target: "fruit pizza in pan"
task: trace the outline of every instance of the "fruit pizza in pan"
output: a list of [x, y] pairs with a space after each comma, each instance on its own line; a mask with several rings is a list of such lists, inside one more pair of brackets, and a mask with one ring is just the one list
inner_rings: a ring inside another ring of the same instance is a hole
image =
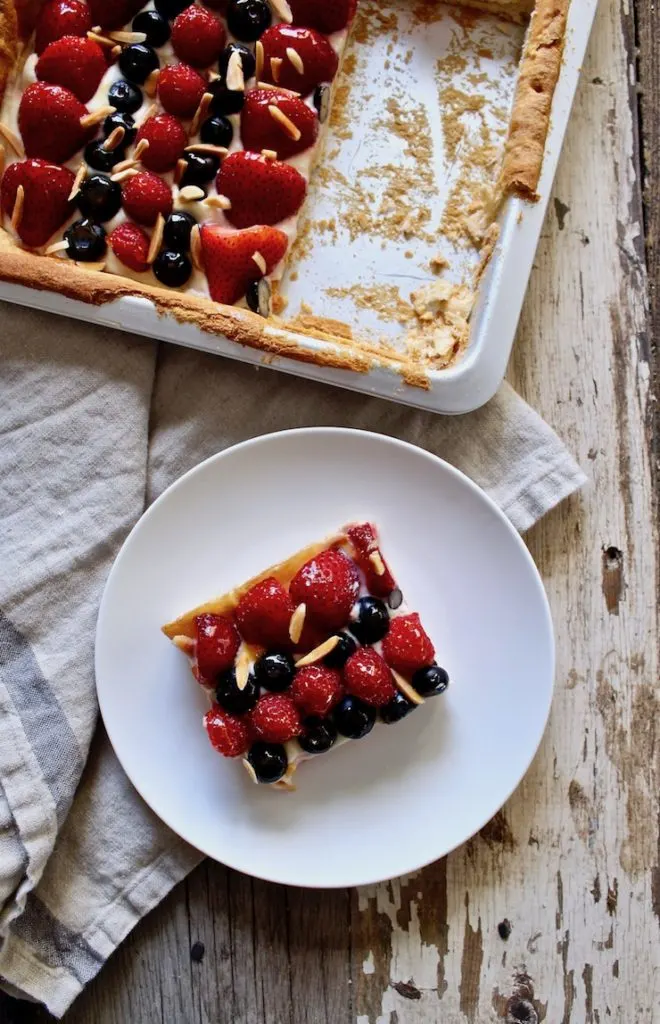
[[401, 721], [428, 698], [444, 692], [449, 682], [447, 672], [436, 663], [434, 646], [416, 613], [410, 611], [382, 553], [375, 525], [354, 522], [335, 535], [292, 556], [233, 591], [202, 606], [163, 627], [163, 631], [190, 660], [196, 681], [206, 689], [212, 706], [203, 719], [210, 742], [225, 757], [241, 757], [253, 781], [291, 789], [293, 776], [300, 762], [346, 742], [365, 737], [378, 721], [389, 725]]

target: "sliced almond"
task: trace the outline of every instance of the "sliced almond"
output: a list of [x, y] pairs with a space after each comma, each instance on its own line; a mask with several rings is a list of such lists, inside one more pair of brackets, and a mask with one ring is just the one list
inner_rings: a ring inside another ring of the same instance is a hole
[[155, 96], [157, 92], [158, 81], [160, 74], [160, 69], [157, 68], [152, 71], [146, 79], [143, 87], [148, 96], [151, 98]]
[[25, 156], [24, 149], [21, 141], [15, 133], [7, 126], [0, 121], [0, 135], [9, 145], [12, 148], [16, 155], [22, 158]]
[[60, 252], [67, 250], [69, 247], [69, 243], [63, 239], [47, 247], [44, 254], [48, 256], [54, 255]]
[[242, 643], [237, 655], [235, 666], [235, 670], [237, 687], [240, 691], [244, 690], [248, 682], [251, 657], [251, 653], [250, 649], [246, 644]]
[[110, 55], [113, 60], [118, 59], [122, 52], [122, 48], [119, 44], [112, 47], [110, 51]]
[[[298, 643], [302, 634], [306, 615], [306, 607], [305, 603], [301, 603], [296, 608], [291, 618], [289, 628], [289, 636], [293, 644]], [[252, 258], [257, 262], [256, 256], [260, 256], [264, 263], [264, 267], [262, 273], [265, 273], [265, 262], [260, 253], [255, 253]]]
[[259, 39], [255, 46], [255, 60], [256, 64], [255, 69], [255, 77], [258, 84], [263, 70], [265, 55], [263, 45]]
[[268, 104], [268, 110], [270, 115], [276, 122], [292, 140], [297, 141], [301, 138], [301, 131], [280, 108], [273, 104]]
[[257, 251], [251, 255], [253, 260], [263, 275], [265, 275], [267, 271], [267, 264], [265, 259], [261, 252]]
[[179, 190], [179, 198], [184, 202], [197, 202], [205, 198], [205, 193], [203, 189], [198, 186], [189, 185]]
[[321, 660], [335, 649], [340, 642], [340, 637], [337, 635], [331, 637], [306, 655], [296, 661], [296, 668], [304, 667], [315, 663]]
[[229, 152], [227, 148], [207, 143], [195, 143], [186, 147], [185, 152], [196, 152], [208, 154], [223, 158], [227, 156]]
[[281, 22], [285, 22], [287, 24], [291, 24], [293, 20], [292, 12], [287, 0], [268, 0], [269, 5], [273, 13]]
[[181, 181], [188, 167], [188, 162], [181, 157], [177, 162], [174, 171], [174, 182], [178, 185]]
[[146, 262], [150, 265], [154, 262], [162, 245], [165, 222], [163, 215], [159, 212], [152, 234]]
[[201, 230], [199, 224], [195, 224], [191, 233], [191, 255], [193, 264], [197, 270], [203, 271], [203, 251], [201, 237]]
[[401, 693], [412, 703], [416, 705], [420, 705], [424, 703], [424, 699], [401, 674], [391, 668], [392, 676], [395, 684]]
[[138, 143], [134, 151], [133, 158], [134, 162], [139, 162], [144, 154], [149, 148], [149, 143], [148, 139], [142, 138]]
[[199, 105], [191, 123], [190, 134], [192, 136], [196, 135], [202, 122], [206, 118], [210, 105], [214, 98], [212, 93], [205, 92], [202, 97]]
[[304, 63], [299, 53], [293, 47], [287, 47], [285, 52], [289, 61], [294, 68], [300, 75], [304, 75]]
[[253, 782], [258, 785], [259, 783], [256, 773], [253, 767], [247, 758], [243, 758], [242, 763], [248, 774]]
[[300, 97], [301, 93], [281, 86], [258, 80], [256, 86], [257, 88], [274, 90], [287, 95], [295, 97]]
[[214, 196], [208, 196], [204, 204], [210, 208], [215, 208], [223, 210], [230, 210], [232, 205], [229, 198], [223, 195], [218, 195]]
[[282, 58], [271, 57], [270, 60], [271, 75], [275, 83], [279, 83], [281, 69], [283, 62]]
[[369, 560], [377, 576], [383, 576], [386, 572], [386, 568], [381, 555], [377, 549], [369, 555]]
[[25, 192], [24, 187], [21, 183], [17, 188], [11, 219], [11, 226], [14, 231], [17, 232], [23, 215], [25, 198]]
[[193, 655], [195, 651], [195, 641], [190, 637], [183, 635], [177, 635], [172, 640], [175, 646], [184, 653], [189, 656]]
[[136, 167], [130, 166], [112, 174], [111, 176], [111, 180], [120, 183], [134, 177], [139, 173]]
[[145, 113], [143, 120], [143, 124], [152, 117], [158, 113], [158, 107], [156, 103], [152, 103], [149, 107]]
[[68, 200], [73, 201], [79, 192], [82, 184], [85, 179], [87, 172], [87, 166], [83, 160], [80, 165], [77, 171]]
[[104, 46], [113, 49], [115, 45], [114, 40], [102, 34], [102, 30], [99, 26], [87, 32], [87, 38], [101, 46]]
[[108, 33], [108, 37], [114, 42], [130, 45], [133, 44], [141, 44], [147, 42], [147, 36], [145, 33], [139, 32], [119, 30], [120, 31], [112, 31]]
[[109, 115], [116, 112], [116, 108], [110, 105], [106, 105], [91, 113], [89, 113], [80, 118], [80, 124], [83, 129], [89, 128], [101, 123]]
[[267, 160], [273, 161], [277, 160], [278, 156], [277, 152], [273, 150], [267, 149], [263, 149], [261, 152], [262, 157]]
[[118, 125], [105, 140], [102, 145], [103, 150], [108, 151], [113, 151], [119, 147], [122, 143], [126, 134], [125, 127]]
[[233, 50], [228, 61], [226, 76], [226, 86], [229, 91], [244, 91], [245, 87], [245, 80], [240, 52], [237, 50]]

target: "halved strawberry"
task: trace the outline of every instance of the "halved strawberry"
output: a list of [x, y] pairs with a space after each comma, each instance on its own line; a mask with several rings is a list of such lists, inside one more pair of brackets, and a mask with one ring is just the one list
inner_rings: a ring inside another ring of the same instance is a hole
[[98, 44], [92, 40], [70, 35], [50, 43], [45, 49], [36, 66], [36, 75], [38, 80], [68, 88], [81, 102], [86, 103], [93, 97], [108, 67], [104, 52]]
[[144, 5], [144, 0], [87, 0], [94, 26], [99, 25], [105, 29], [114, 30], [124, 28]]
[[223, 23], [207, 9], [192, 4], [175, 18], [172, 29], [172, 45], [179, 59], [197, 68], [207, 68], [217, 60], [225, 45], [226, 33]]
[[241, 598], [235, 612], [236, 621], [242, 637], [248, 642], [266, 647], [286, 647], [290, 645], [289, 626], [294, 607], [289, 595], [280, 582], [274, 577], [269, 577], [252, 586]]
[[199, 673], [204, 680], [213, 681], [215, 677], [232, 668], [240, 645], [240, 637], [232, 618], [208, 613], [196, 617], [195, 621], [197, 638], [196, 650], [197, 664]]
[[163, 107], [170, 114], [187, 119], [193, 117], [198, 107], [206, 88], [205, 81], [198, 72], [184, 62], [167, 66], [161, 72], [158, 79], [158, 96]]
[[[261, 80], [277, 84], [306, 96], [319, 84], [332, 81], [338, 69], [338, 57], [327, 38], [312, 28], [292, 26], [277, 24], [267, 29], [261, 37], [264, 53], [264, 66]], [[293, 50], [299, 59], [292, 59], [287, 51]]]
[[171, 213], [173, 204], [171, 189], [166, 182], [155, 174], [148, 172], [141, 172], [125, 181], [122, 188], [122, 201], [124, 209], [129, 216], [139, 223], [150, 226], [156, 222], [159, 212], [166, 218]]
[[247, 92], [244, 105], [241, 112], [241, 139], [245, 149], [260, 152], [264, 149], [275, 151], [279, 159], [284, 160], [307, 149], [314, 144], [318, 134], [319, 122], [315, 112], [300, 98], [278, 90], [257, 88]]
[[177, 162], [182, 156], [188, 141], [186, 133], [179, 121], [172, 114], [157, 114], [147, 119], [141, 126], [136, 137], [136, 142], [146, 139], [149, 143], [149, 147], [142, 155], [142, 162], [150, 171], [163, 172], [168, 171], [174, 168]]
[[85, 128], [81, 127], [81, 118], [88, 114], [87, 108], [66, 88], [41, 82], [30, 84], [24, 92], [19, 106], [18, 123], [27, 156], [35, 157], [61, 164], [66, 162], [94, 136], [97, 127]]
[[42, 53], [50, 43], [65, 36], [75, 36], [84, 37], [91, 28], [93, 24], [90, 10], [84, 0], [49, 0], [41, 9], [36, 26], [35, 51], [38, 55]]
[[257, 225], [273, 225], [295, 214], [301, 207], [306, 194], [306, 181], [294, 167], [279, 161], [269, 160], [259, 154], [246, 151], [237, 151], [229, 155], [223, 162], [216, 180], [218, 193], [229, 198], [232, 205], [226, 213], [227, 219], [237, 228], [245, 228]]
[[339, 629], [346, 625], [353, 605], [359, 594], [359, 577], [356, 566], [343, 552], [333, 549], [328, 549], [311, 559], [302, 566], [291, 582], [290, 587], [290, 594], [296, 606], [304, 602], [311, 620], [332, 630]]
[[289, 5], [292, 13], [294, 25], [311, 27], [327, 35], [345, 28], [355, 15], [358, 0], [289, 0]]
[[40, 159], [30, 159], [11, 164], [6, 170], [2, 179], [0, 192], [2, 208], [7, 217], [11, 217], [15, 204], [18, 187], [22, 184], [24, 191], [23, 212], [19, 222], [17, 232], [22, 241], [29, 247], [36, 248], [45, 245], [56, 231], [66, 222], [73, 212], [75, 204], [68, 199], [74, 183], [74, 175], [72, 171]]
[[150, 239], [142, 229], [136, 224], [126, 221], [116, 227], [109, 237], [108, 242], [117, 259], [125, 266], [138, 273], [145, 272], [148, 268], [147, 258], [150, 246]]
[[356, 560], [365, 575], [365, 580], [369, 593], [375, 596], [386, 597], [396, 588], [396, 582], [380, 551], [377, 530], [371, 523], [361, 523], [349, 527], [347, 533], [356, 553]]
[[275, 228], [263, 226], [239, 231], [229, 231], [217, 225], [206, 224], [201, 227], [202, 254], [204, 267], [208, 279], [211, 298], [217, 302], [231, 305], [244, 296], [250, 284], [263, 276], [261, 267], [254, 258], [255, 254], [260, 254], [266, 265], [266, 273], [270, 273], [286, 252], [288, 239], [285, 233]]

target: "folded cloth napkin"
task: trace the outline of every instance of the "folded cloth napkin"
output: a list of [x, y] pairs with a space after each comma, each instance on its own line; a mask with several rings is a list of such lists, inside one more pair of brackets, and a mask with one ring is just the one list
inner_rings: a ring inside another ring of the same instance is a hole
[[414, 442], [450, 461], [484, 487], [521, 531], [585, 482], [584, 475], [552, 431], [507, 385], [484, 409], [465, 417], [445, 418], [207, 355], [138, 339], [25, 309], [0, 305], [0, 418], [0, 973], [6, 991], [43, 1002], [59, 1017], [141, 917], [196, 865], [202, 855], [178, 839], [144, 804], [122, 772], [97, 720], [93, 657], [96, 616], [104, 581], [119, 547], [145, 507], [179, 475], [204, 458], [245, 438], [279, 429], [313, 424], [347, 425], [384, 432]]

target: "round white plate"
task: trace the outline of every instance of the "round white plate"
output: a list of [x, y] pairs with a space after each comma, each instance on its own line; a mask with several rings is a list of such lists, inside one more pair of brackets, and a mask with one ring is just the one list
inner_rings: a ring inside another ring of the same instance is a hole
[[[448, 853], [480, 829], [515, 790], [538, 748], [549, 713], [553, 684], [554, 650], [551, 618], [541, 579], [521, 539], [489, 498], [463, 475], [431, 454], [395, 439], [361, 431], [321, 428], [294, 430], [253, 439], [209, 459], [175, 482], [147, 511], [125, 542], [108, 579], [99, 614], [96, 645], [96, 672], [100, 706], [110, 739], [128, 776], [147, 803], [179, 835], [209, 856], [247, 873], [276, 882], [315, 887], [343, 887], [364, 884], [410, 872]], [[393, 727], [377, 726], [369, 736], [302, 765], [295, 794], [254, 786], [238, 761], [224, 760], [212, 750], [202, 726], [206, 698], [190, 673], [188, 662], [160, 632], [161, 625], [352, 520], [373, 519], [380, 527], [384, 551], [412, 610], [418, 610], [452, 682], [448, 690]]]

